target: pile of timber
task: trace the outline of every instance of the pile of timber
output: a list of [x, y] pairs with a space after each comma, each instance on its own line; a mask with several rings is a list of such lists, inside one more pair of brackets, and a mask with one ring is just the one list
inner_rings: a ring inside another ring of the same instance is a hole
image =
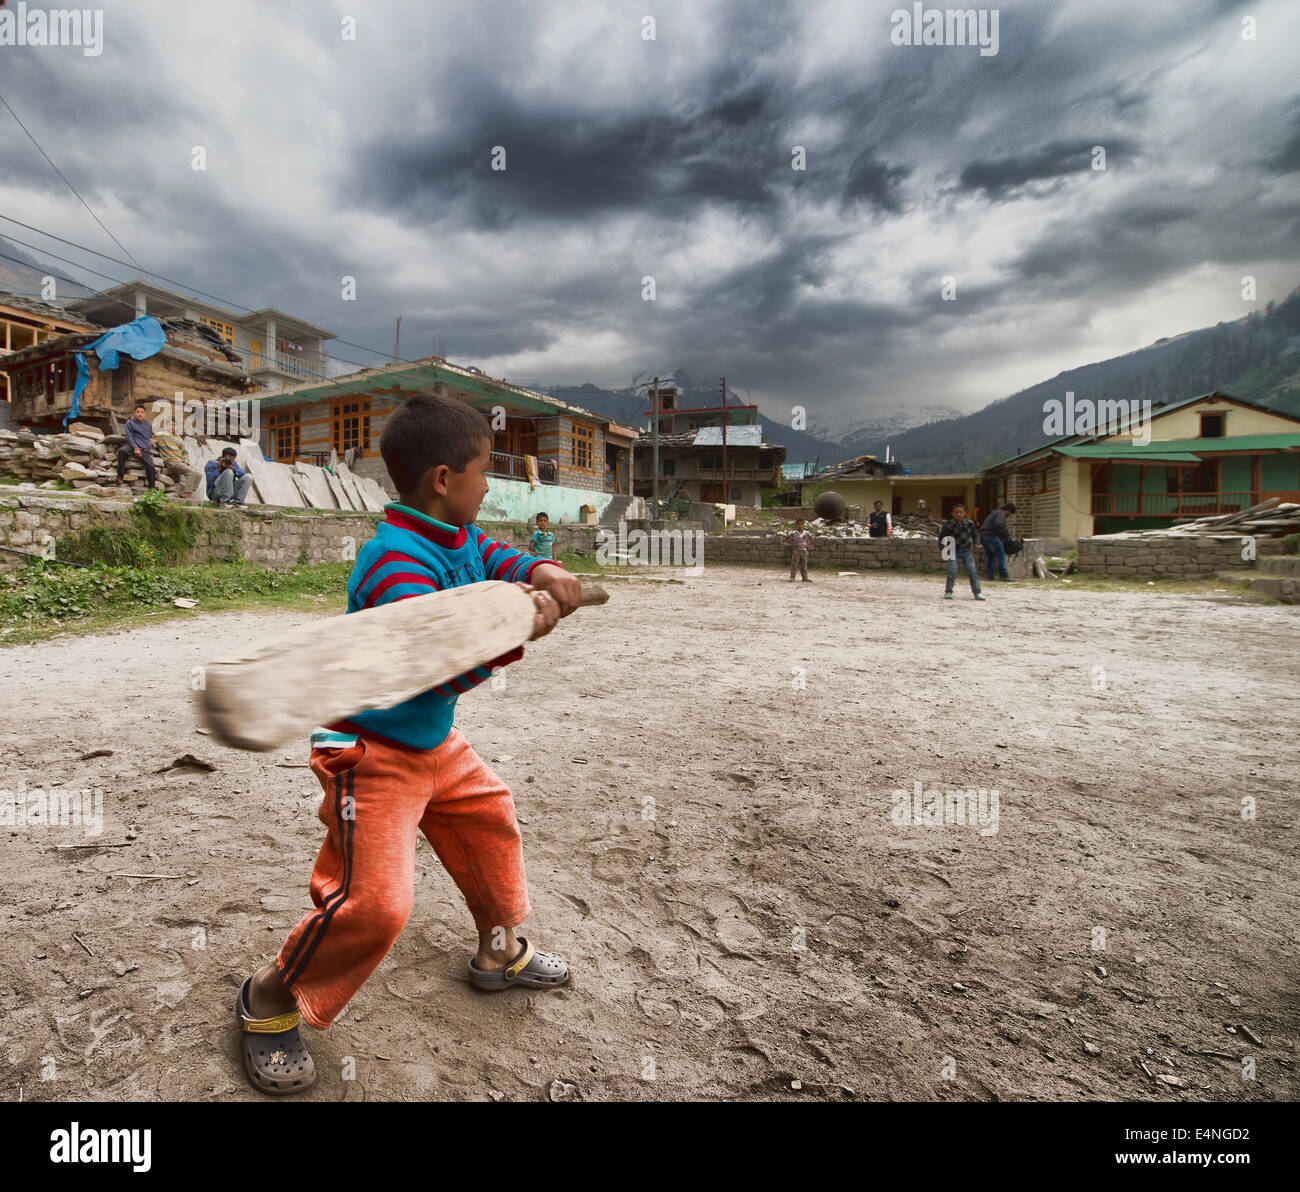
[[1275, 497], [1244, 510], [1230, 514], [1201, 518], [1166, 528], [1125, 531], [1098, 537], [1109, 539], [1136, 539], [1171, 537], [1239, 537], [1243, 535], [1257, 537], [1277, 537], [1300, 532], [1300, 504], [1282, 502], [1280, 498]]

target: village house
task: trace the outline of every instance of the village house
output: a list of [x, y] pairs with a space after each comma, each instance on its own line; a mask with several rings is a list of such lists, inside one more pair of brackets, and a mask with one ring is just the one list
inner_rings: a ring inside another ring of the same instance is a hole
[[[781, 482], [780, 468], [787, 448], [765, 442], [762, 425], [728, 426], [724, 460], [721, 424], [681, 433], [661, 434], [658, 440], [659, 472], [659, 500], [666, 503], [674, 500], [760, 506], [764, 489], [778, 489]], [[653, 444], [643, 441], [637, 456], [634, 492], [649, 499], [653, 493]]]
[[[25, 295], [0, 291], [0, 369], [6, 356], [44, 342], [64, 333], [94, 330], [94, 325], [82, 316], [70, 314], [63, 309]], [[11, 422], [11, 394], [7, 375], [0, 372], [0, 397], [4, 404], [0, 406], [0, 427]]]
[[379, 452], [379, 440], [388, 417], [410, 392], [429, 391], [469, 404], [494, 420], [489, 489], [481, 515], [487, 520], [529, 520], [538, 512], [547, 512], [553, 521], [582, 519], [584, 505], [604, 519], [616, 518], [631, 503], [633, 454], [638, 431], [568, 403], [451, 364], [440, 357], [429, 357], [260, 394], [262, 452], [272, 461], [327, 463], [332, 453], [361, 475], [373, 478], [396, 496]]
[[68, 303], [68, 309], [103, 327], [115, 326], [147, 314], [162, 319], [187, 320], [209, 326], [234, 353], [243, 370], [252, 378], [255, 388], [271, 391], [327, 376], [325, 342], [337, 334], [271, 307], [242, 313], [138, 279]]
[[1120, 432], [1067, 436], [986, 469], [979, 489], [983, 509], [1010, 502], [1017, 504], [1014, 526], [1018, 536], [1068, 540], [1132, 529], [1164, 527], [1179, 521], [1240, 511], [1271, 497], [1300, 503], [1300, 419], [1220, 392], [1155, 405], [1140, 425], [1125, 426]]
[[[662, 505], [671, 502], [704, 502], [759, 507], [764, 489], [779, 489], [786, 448], [767, 443], [757, 422], [757, 405], [682, 407], [677, 385], [663, 381], [648, 393], [646, 431], [637, 460], [634, 488], [636, 495], [649, 499], [653, 496], [653, 427], [658, 423], [659, 499]], [[722, 429], [726, 425], [725, 452]]]
[[66, 416], [74, 413], [74, 398], [78, 375], [78, 356], [84, 361], [87, 379], [74, 416], [111, 434], [129, 417], [136, 402], [144, 403], [152, 420], [157, 401], [174, 405], [175, 393], [182, 392], [187, 402], [206, 413], [203, 403], [234, 399], [255, 387], [238, 356], [208, 327], [188, 320], [168, 319], [160, 321], [165, 342], [155, 354], [139, 361], [121, 353], [117, 367], [104, 369], [95, 352], [86, 350], [106, 332], [101, 328], [60, 333], [0, 357], [0, 370], [8, 380], [10, 422], [37, 430], [59, 431]]
[[702, 407], [680, 407], [681, 396], [676, 383], [660, 382], [656, 390], [652, 388], [648, 394], [649, 407], [645, 412], [647, 434], [651, 432], [654, 420], [658, 421], [660, 434], [682, 434], [706, 427], [721, 427], [725, 413], [727, 426], [755, 425], [758, 419], [758, 407], [752, 404], [742, 405], [732, 404]]
[[936, 520], [947, 519], [958, 502], [974, 509], [979, 473], [912, 474], [897, 461], [882, 461], [871, 455], [862, 455], [797, 479], [799, 494], [796, 503], [811, 506], [817, 494], [829, 487], [844, 498], [848, 505], [861, 507], [864, 513], [869, 513], [878, 499], [892, 515], [921, 514]]

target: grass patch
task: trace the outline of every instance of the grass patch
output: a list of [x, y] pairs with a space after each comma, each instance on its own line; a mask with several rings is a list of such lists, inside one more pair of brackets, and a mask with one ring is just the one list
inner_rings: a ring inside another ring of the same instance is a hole
[[159, 490], [153, 490], [131, 502], [129, 529], [106, 525], [92, 526], [57, 541], [57, 557], [73, 562], [143, 570], [180, 564], [196, 544], [202, 530], [236, 534], [240, 532], [239, 515], [232, 511], [210, 512], [174, 502]]
[[[7, 645], [42, 640], [58, 633], [98, 631], [105, 628], [135, 624], [159, 615], [192, 616], [195, 611], [217, 611], [259, 607], [298, 608], [340, 613], [344, 610], [346, 585], [353, 563], [345, 562], [312, 565], [281, 571], [245, 562], [200, 564], [156, 570], [100, 565], [81, 570], [42, 561], [32, 563], [0, 581], [0, 620], [8, 630], [0, 640]], [[199, 610], [175, 610], [171, 602], [179, 596], [200, 600]]]

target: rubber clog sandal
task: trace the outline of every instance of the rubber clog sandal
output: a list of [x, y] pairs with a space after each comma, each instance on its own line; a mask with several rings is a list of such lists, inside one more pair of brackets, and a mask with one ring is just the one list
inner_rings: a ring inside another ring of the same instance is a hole
[[279, 1096], [303, 1092], [313, 1083], [315, 1078], [314, 1063], [307, 1052], [299, 1031], [301, 1016], [298, 1010], [270, 1018], [254, 1019], [249, 1011], [248, 992], [251, 982], [250, 976], [243, 984], [237, 999], [236, 1011], [242, 1036], [245, 1065], [250, 1083], [261, 1092]]
[[532, 988], [551, 988], [564, 985], [569, 979], [569, 971], [564, 961], [554, 954], [537, 951], [532, 943], [523, 937], [518, 937], [524, 946], [519, 958], [501, 970], [488, 971], [478, 968], [471, 959], [469, 966], [469, 980], [476, 989], [493, 992], [517, 986]]

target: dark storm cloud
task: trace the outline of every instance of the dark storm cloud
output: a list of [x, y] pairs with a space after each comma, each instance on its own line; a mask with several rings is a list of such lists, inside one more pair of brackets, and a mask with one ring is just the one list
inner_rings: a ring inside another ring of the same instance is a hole
[[1274, 172], [1283, 174], [1300, 171], [1300, 114], [1293, 118], [1294, 132], [1292, 136], [1278, 153], [1267, 162], [1268, 167]]
[[1030, 153], [971, 163], [962, 168], [959, 178], [960, 189], [974, 192], [982, 192], [992, 199], [999, 200], [1015, 194], [1028, 183], [1048, 181], [1060, 182], [1092, 169], [1092, 148], [1098, 144], [1105, 148], [1108, 161], [1133, 152], [1131, 143], [1119, 137], [1101, 137], [1095, 139], [1065, 143], [1057, 142], [1041, 146]]
[[[224, 39], [177, 7], [141, 2], [108, 10], [103, 58], [0, 52], [0, 84], [68, 176], [147, 266], [245, 306], [278, 306], [384, 352], [401, 313], [403, 355], [427, 354], [442, 340], [454, 358], [505, 361], [496, 367], [573, 380], [668, 366], [810, 391], [843, 411], [881, 375], [901, 380], [890, 401], [909, 397], [909, 368], [966, 373], [985, 339], [1022, 320], [1023, 355], [1067, 346], [1058, 329], [1087, 328], [1096, 309], [1123, 307], [1203, 263], [1297, 255], [1290, 179], [1300, 167], [1300, 123], [1264, 120], [1231, 64], [1286, 35], [1277, 1], [1148, 3], [1128, 11], [1080, 0], [1003, 7], [998, 55], [889, 45], [890, 12], [898, 3], [657, 5], [658, 40], [641, 42], [642, 7], [625, 4], [367, 5], [354, 44], [340, 42], [336, 9], [304, 0], [214, 7]], [[29, 222], [76, 202], [0, 109], [0, 188], [18, 186]], [[1257, 10], [1270, 40], [1242, 51], [1235, 12]], [[1257, 81], [1284, 113], [1295, 101], [1293, 81], [1276, 72]], [[82, 241], [119, 254], [75, 206], [60, 227], [86, 226]], [[960, 274], [959, 302], [938, 301], [938, 276]], [[193, 144], [208, 147], [210, 174], [195, 175], [187, 158]], [[1201, 127], [1188, 127], [1188, 75], [1195, 74]], [[639, 279], [655, 274], [662, 300], [641, 302]], [[1093, 176], [1090, 149], [1106, 146], [1109, 174]], [[357, 277], [357, 302], [341, 301], [341, 276]], [[593, 360], [584, 343], [627, 344]], [[505, 146], [508, 170], [491, 170], [492, 146]], [[793, 146], [805, 148], [807, 170], [791, 170]], [[124, 279], [136, 270], [87, 260]], [[938, 340], [963, 337], [950, 361]], [[356, 348], [337, 353], [370, 364]], [[1255, 160], [1240, 160], [1254, 136]]]
[[884, 211], [896, 213], [902, 210], [902, 184], [910, 172], [908, 167], [891, 166], [880, 160], [872, 150], [868, 149], [858, 156], [850, 168], [845, 189], [845, 200], [863, 202]]

